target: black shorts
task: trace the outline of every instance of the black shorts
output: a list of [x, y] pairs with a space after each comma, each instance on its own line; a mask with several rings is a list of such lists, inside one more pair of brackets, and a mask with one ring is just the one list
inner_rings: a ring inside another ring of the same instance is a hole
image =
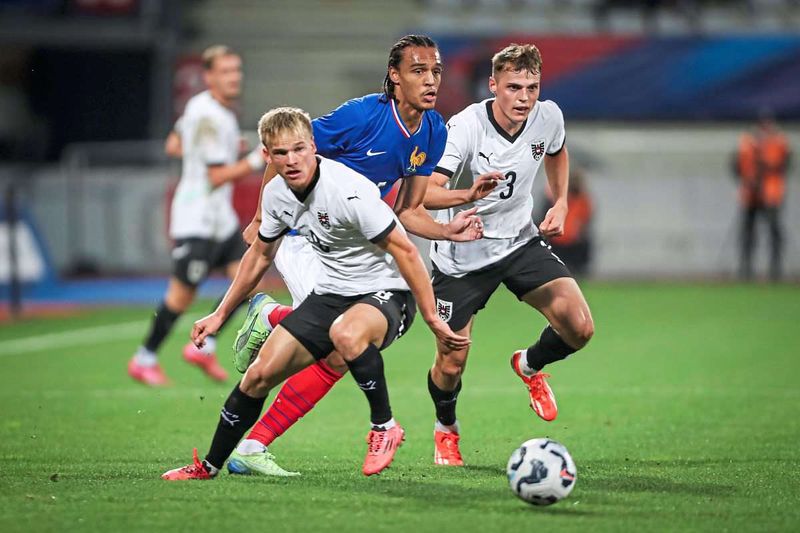
[[293, 312], [281, 321], [280, 325], [286, 329], [318, 360], [323, 359], [334, 351], [334, 345], [330, 338], [329, 331], [334, 321], [349, 308], [358, 303], [368, 304], [379, 310], [386, 318], [388, 322], [387, 332], [379, 349], [387, 348], [395, 340], [401, 337], [410, 327], [416, 312], [415, 300], [409, 291], [380, 291], [375, 293], [353, 296], [343, 296], [331, 294], [320, 295], [312, 292]]
[[210, 271], [216, 268], [224, 267], [233, 262], [240, 260], [247, 248], [239, 232], [237, 230], [232, 236], [223, 241], [215, 241], [210, 239], [196, 238], [177, 239], [172, 250], [173, 268], [173, 275], [182, 282], [195, 288], [206, 279]]
[[489, 266], [469, 273], [462, 277], [453, 277], [442, 273], [433, 264], [433, 287], [437, 303], [437, 311], [443, 321], [447, 322], [453, 331], [459, 331], [467, 325], [471, 317], [484, 307], [501, 282], [520, 300], [529, 292], [554, 279], [572, 276], [565, 264], [554, 254], [544, 240], [537, 236], [512, 254]]

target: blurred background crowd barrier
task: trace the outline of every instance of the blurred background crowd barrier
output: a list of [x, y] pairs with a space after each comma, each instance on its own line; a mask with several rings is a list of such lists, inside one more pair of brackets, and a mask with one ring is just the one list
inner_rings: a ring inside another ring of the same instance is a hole
[[[486, 98], [491, 54], [511, 41], [537, 43], [545, 57], [541, 98], [555, 100], [564, 110], [573, 165], [581, 172], [594, 209], [587, 229], [592, 245], [587, 275], [602, 279], [728, 279], [737, 273], [740, 218], [733, 162], [740, 136], [766, 114], [775, 119], [796, 153], [800, 141], [800, 2], [789, 0], [712, 1], [514, 0], [298, 0], [292, 1], [0, 0], [0, 186], [4, 192], [0, 230], [0, 287], [5, 292], [52, 284], [75, 276], [166, 275], [169, 270], [167, 208], [181, 167], [163, 155], [163, 141], [190, 96], [203, 89], [198, 53], [208, 44], [225, 43], [242, 52], [246, 80], [239, 120], [253, 146], [255, 122], [265, 110], [278, 105], [301, 106], [316, 117], [352, 97], [380, 90], [390, 45], [408, 32], [429, 33], [440, 45], [446, 69], [436, 108], [447, 118], [475, 100]], [[786, 197], [781, 212], [785, 232], [784, 273], [789, 280], [800, 278], [800, 194], [797, 166], [789, 166]], [[236, 202], [243, 221], [250, 218], [258, 189], [258, 175], [237, 186]], [[767, 272], [764, 236], [757, 243], [756, 275]], [[540, 205], [545, 178], [539, 177], [535, 194]], [[15, 271], [22, 285], [15, 290], [10, 283]], [[469, 186], [467, 176], [457, 186]]]

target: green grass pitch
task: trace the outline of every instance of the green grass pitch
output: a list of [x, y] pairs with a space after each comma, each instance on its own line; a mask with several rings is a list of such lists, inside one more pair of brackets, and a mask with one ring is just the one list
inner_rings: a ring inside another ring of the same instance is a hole
[[[162, 362], [175, 385], [154, 391], [129, 380], [125, 363], [142, 336], [150, 309], [139, 307], [95, 310], [66, 318], [36, 319], [0, 326], [0, 531], [129, 531], [180, 530], [203, 531], [635, 531], [640, 530], [753, 531], [800, 530], [800, 286], [587, 285], [585, 290], [596, 321], [596, 335], [587, 349], [549, 368], [561, 412], [554, 423], [541, 422], [527, 406], [526, 390], [507, 365], [510, 353], [535, 339], [545, 323], [539, 315], [501, 290], [477, 319], [472, 353], [459, 403], [465, 469], [435, 467], [432, 463], [432, 409], [424, 380], [433, 355], [431, 335], [421, 320], [384, 355], [394, 411], [408, 435], [390, 471], [369, 479], [360, 473], [368, 427], [367, 403], [349, 376], [310, 414], [271, 448], [283, 466], [304, 473], [296, 479], [241, 478], [223, 474], [212, 482], [166, 483], [158, 475], [190, 460], [192, 446], [206, 452], [220, 408], [234, 382], [214, 384], [178, 358], [190, 324], [210, 303], [195, 307], [162, 349]], [[535, 508], [516, 499], [507, 486], [504, 467], [511, 452], [523, 441], [542, 435], [566, 444], [578, 466], [578, 482], [570, 498], [548, 508]], [[221, 338], [221, 357], [232, 372], [229, 346], [236, 327], [232, 325]]]

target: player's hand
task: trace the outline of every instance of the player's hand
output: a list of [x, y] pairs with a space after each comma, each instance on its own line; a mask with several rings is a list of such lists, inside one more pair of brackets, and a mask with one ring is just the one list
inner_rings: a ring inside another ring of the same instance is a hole
[[258, 234], [261, 223], [261, 221], [255, 218], [254, 218], [243, 231], [242, 234], [243, 239], [248, 246], [253, 244], [252, 243], [258, 238]]
[[499, 182], [505, 179], [502, 173], [494, 171], [479, 176], [473, 180], [473, 183], [469, 190], [468, 202], [473, 202], [486, 197], [495, 189]]
[[453, 241], [460, 242], [476, 240], [483, 237], [483, 224], [480, 218], [476, 215], [477, 207], [471, 209], [459, 212], [446, 226], [445, 231], [445, 239]]
[[557, 202], [553, 207], [548, 210], [542, 222], [539, 227], [540, 232], [544, 238], [548, 238], [562, 235], [564, 231], [565, 220], [568, 212], [568, 208], [565, 202]]
[[470, 338], [459, 335], [453, 332], [449, 326], [437, 316], [433, 320], [429, 321], [428, 325], [439, 341], [451, 350], [462, 350], [467, 348], [471, 343]]
[[224, 318], [215, 312], [195, 322], [192, 329], [191, 336], [192, 342], [199, 348], [203, 346], [207, 336], [216, 334], [219, 330], [224, 321]]

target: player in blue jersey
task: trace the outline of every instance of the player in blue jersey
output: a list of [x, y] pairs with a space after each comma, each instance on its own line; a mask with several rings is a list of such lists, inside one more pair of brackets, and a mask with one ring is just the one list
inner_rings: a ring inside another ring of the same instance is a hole
[[[482, 225], [474, 209], [462, 212], [446, 225], [434, 221], [422, 205], [429, 179], [443, 153], [447, 138], [447, 130], [440, 114], [434, 110], [443, 67], [437, 46], [428, 36], [409, 35], [399, 40], [391, 49], [382, 93], [368, 95], [348, 101], [330, 113], [312, 121], [316, 151], [322, 156], [336, 160], [359, 172], [375, 183], [385, 198], [398, 180], [402, 180], [394, 207], [399, 219], [409, 232], [433, 240], [469, 241], [482, 237]], [[348, 370], [344, 362], [335, 352], [325, 360], [311, 366], [288, 379], [268, 410], [230, 458], [228, 469], [236, 473], [260, 473], [270, 475], [292, 475], [276, 465], [265, 448], [315, 406]], [[278, 250], [275, 263], [292, 295], [295, 308], [309, 294], [318, 276], [318, 261], [307, 239], [287, 234]], [[250, 325], [272, 328], [290, 312], [291, 308], [273, 303], [266, 297], [251, 307], [242, 336], [252, 335]], [[496, 172], [478, 177], [469, 192], [469, 202], [487, 196], [502, 176]], [[253, 221], [245, 232], [245, 239], [249, 242], [254, 238], [261, 221], [259, 208]], [[276, 175], [271, 165], [265, 173], [264, 185]]]

